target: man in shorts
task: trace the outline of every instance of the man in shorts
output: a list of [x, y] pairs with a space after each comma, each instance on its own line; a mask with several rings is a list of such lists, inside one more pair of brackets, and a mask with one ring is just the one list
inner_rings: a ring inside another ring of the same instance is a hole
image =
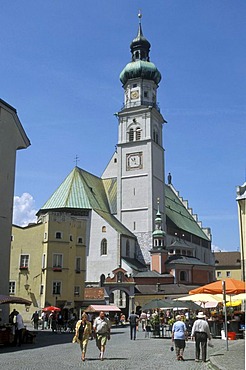
[[110, 339], [110, 331], [111, 327], [109, 319], [105, 317], [105, 315], [103, 311], [101, 311], [98, 317], [94, 320], [93, 327], [96, 339], [96, 344], [100, 352], [100, 360], [104, 360], [104, 354], [107, 341], [108, 340]]

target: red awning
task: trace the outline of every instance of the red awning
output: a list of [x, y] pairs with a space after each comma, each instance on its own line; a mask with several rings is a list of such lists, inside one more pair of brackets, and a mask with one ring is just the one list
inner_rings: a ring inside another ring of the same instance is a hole
[[121, 311], [117, 306], [113, 305], [89, 305], [85, 310], [85, 312], [102, 312], [100, 311], [107, 312], [119, 312]]

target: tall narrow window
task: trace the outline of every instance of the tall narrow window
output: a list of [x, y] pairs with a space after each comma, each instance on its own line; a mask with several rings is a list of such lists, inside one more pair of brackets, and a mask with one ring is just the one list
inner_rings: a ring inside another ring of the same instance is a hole
[[80, 273], [81, 267], [81, 257], [76, 257], [76, 273]]
[[9, 284], [9, 294], [15, 294], [16, 292], [16, 285], [15, 281], [10, 281]]
[[129, 131], [129, 141], [134, 141], [134, 131], [132, 127]]
[[42, 256], [42, 269], [45, 269], [46, 267], [46, 256], [44, 253]]
[[101, 255], [107, 255], [107, 240], [105, 239], [104, 238], [101, 242]]
[[139, 141], [141, 138], [141, 130], [138, 126], [138, 128], [136, 128], [136, 141]]

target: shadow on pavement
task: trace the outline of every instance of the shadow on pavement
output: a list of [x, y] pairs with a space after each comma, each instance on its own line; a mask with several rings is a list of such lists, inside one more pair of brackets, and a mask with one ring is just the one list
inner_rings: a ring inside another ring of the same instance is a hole
[[61, 334], [49, 332], [42, 331], [38, 331], [34, 333], [36, 334], [35, 342], [32, 344], [22, 344], [20, 347], [11, 345], [7, 346], [0, 346], [0, 355], [3, 353], [13, 352], [33, 349], [44, 347], [52, 345], [56, 345], [68, 343], [72, 343], [72, 341], [74, 334], [72, 333], [61, 333]]

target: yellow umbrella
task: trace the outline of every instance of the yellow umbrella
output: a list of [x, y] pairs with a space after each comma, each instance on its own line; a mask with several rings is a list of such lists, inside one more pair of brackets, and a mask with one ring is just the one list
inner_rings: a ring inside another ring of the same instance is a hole
[[229, 307], [236, 307], [241, 305], [242, 304], [242, 300], [236, 300], [234, 301], [230, 301], [226, 303], [226, 306]]

